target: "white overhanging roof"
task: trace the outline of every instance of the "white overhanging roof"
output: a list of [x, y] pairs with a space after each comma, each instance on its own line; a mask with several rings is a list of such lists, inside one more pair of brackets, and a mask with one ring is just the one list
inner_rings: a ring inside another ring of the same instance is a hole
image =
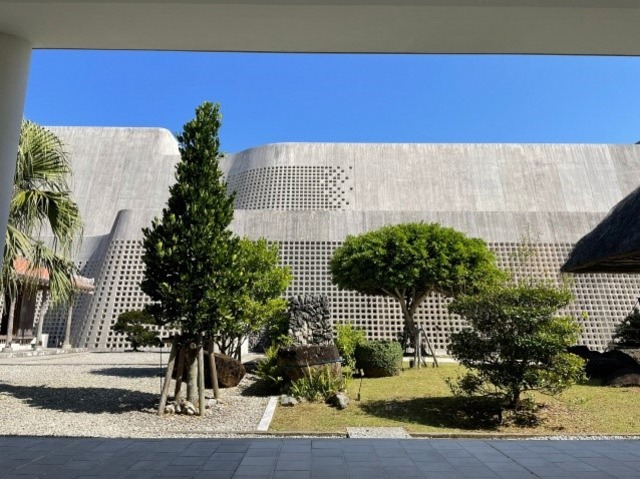
[[280, 0], [65, 0], [0, 0], [0, 31], [29, 40], [35, 48], [62, 48], [219, 51], [317, 52], [502, 53], [640, 55], [640, 3], [636, 0]]

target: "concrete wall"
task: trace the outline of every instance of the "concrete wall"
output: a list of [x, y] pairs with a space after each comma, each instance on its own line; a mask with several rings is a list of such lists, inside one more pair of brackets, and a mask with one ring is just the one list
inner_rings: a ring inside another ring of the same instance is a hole
[[[333, 288], [328, 271], [330, 256], [348, 234], [358, 234], [388, 224], [412, 221], [439, 222], [488, 241], [501, 266], [520, 274], [529, 273], [557, 279], [557, 271], [574, 242], [595, 226], [615, 203], [637, 186], [634, 179], [640, 176], [640, 146], [630, 145], [316, 144], [270, 144], [227, 156], [221, 165], [227, 176], [230, 190], [237, 191], [233, 231], [251, 238], [264, 237], [280, 245], [282, 262], [291, 266], [295, 277], [288, 294], [321, 293], [329, 295], [335, 321], [351, 322], [366, 329], [371, 338], [393, 338], [402, 327], [400, 310], [392, 300], [367, 297]], [[96, 295], [79, 298], [72, 330], [73, 346], [103, 349], [122, 348], [127, 344], [109, 330], [120, 312], [142, 307], [148, 300], [137, 287], [142, 275], [140, 232], [164, 206], [179, 156], [174, 138], [165, 130], [145, 129], [57, 128], [53, 129], [68, 143], [76, 170], [74, 188], [86, 223], [85, 240], [77, 258], [84, 275], [97, 278]], [[628, 313], [640, 288], [640, 280], [630, 276], [588, 275], [576, 278], [573, 287], [577, 300], [568, 310], [583, 326], [583, 342], [598, 348], [605, 348], [615, 324]], [[433, 295], [417, 313], [439, 351], [445, 351], [448, 333], [463, 326], [461, 319], [447, 313], [445, 300]], [[50, 313], [45, 328], [53, 339], [62, 332], [64, 314]], [[516, 253], [525, 238], [537, 253], [530, 265], [517, 262]]]

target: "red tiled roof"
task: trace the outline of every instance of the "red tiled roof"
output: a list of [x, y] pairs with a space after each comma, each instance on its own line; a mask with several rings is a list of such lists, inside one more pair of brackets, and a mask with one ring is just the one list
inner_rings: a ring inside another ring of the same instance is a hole
[[[36, 281], [41, 285], [46, 287], [49, 283], [49, 271], [44, 268], [34, 268], [25, 257], [18, 257], [13, 261], [14, 270], [19, 278], [31, 281]], [[95, 290], [94, 279], [76, 275], [74, 275], [72, 279], [74, 288], [79, 291], [92, 292]]]

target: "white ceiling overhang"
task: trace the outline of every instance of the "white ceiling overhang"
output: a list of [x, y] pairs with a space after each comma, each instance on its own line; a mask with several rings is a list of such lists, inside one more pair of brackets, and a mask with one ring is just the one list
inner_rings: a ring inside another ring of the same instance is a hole
[[308, 52], [467, 53], [583, 54], [640, 55], [640, 0], [325, 0], [255, 1], [97, 0], [0, 0], [0, 31], [27, 39], [36, 48], [113, 49], [223, 51]]

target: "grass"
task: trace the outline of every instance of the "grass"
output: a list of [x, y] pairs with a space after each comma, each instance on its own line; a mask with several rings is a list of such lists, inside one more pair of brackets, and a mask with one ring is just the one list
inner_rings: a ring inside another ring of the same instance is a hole
[[405, 370], [399, 377], [362, 380], [361, 401], [356, 402], [360, 379], [354, 379], [349, 386], [348, 394], [352, 401], [346, 410], [340, 411], [321, 403], [305, 403], [292, 407], [278, 407], [270, 431], [331, 432], [344, 433], [347, 427], [365, 427], [400, 426], [412, 433], [474, 433], [565, 434], [620, 434], [640, 432], [640, 416], [637, 412], [640, 405], [640, 389], [602, 387], [592, 382], [574, 386], [556, 398], [537, 393], [536, 400], [541, 406], [538, 415], [541, 420], [537, 425], [527, 427], [511, 426], [496, 426], [497, 416], [482, 411], [482, 406], [471, 401], [453, 397], [444, 379], [448, 377], [456, 378], [462, 370], [458, 365], [445, 364], [437, 368], [428, 368]]

